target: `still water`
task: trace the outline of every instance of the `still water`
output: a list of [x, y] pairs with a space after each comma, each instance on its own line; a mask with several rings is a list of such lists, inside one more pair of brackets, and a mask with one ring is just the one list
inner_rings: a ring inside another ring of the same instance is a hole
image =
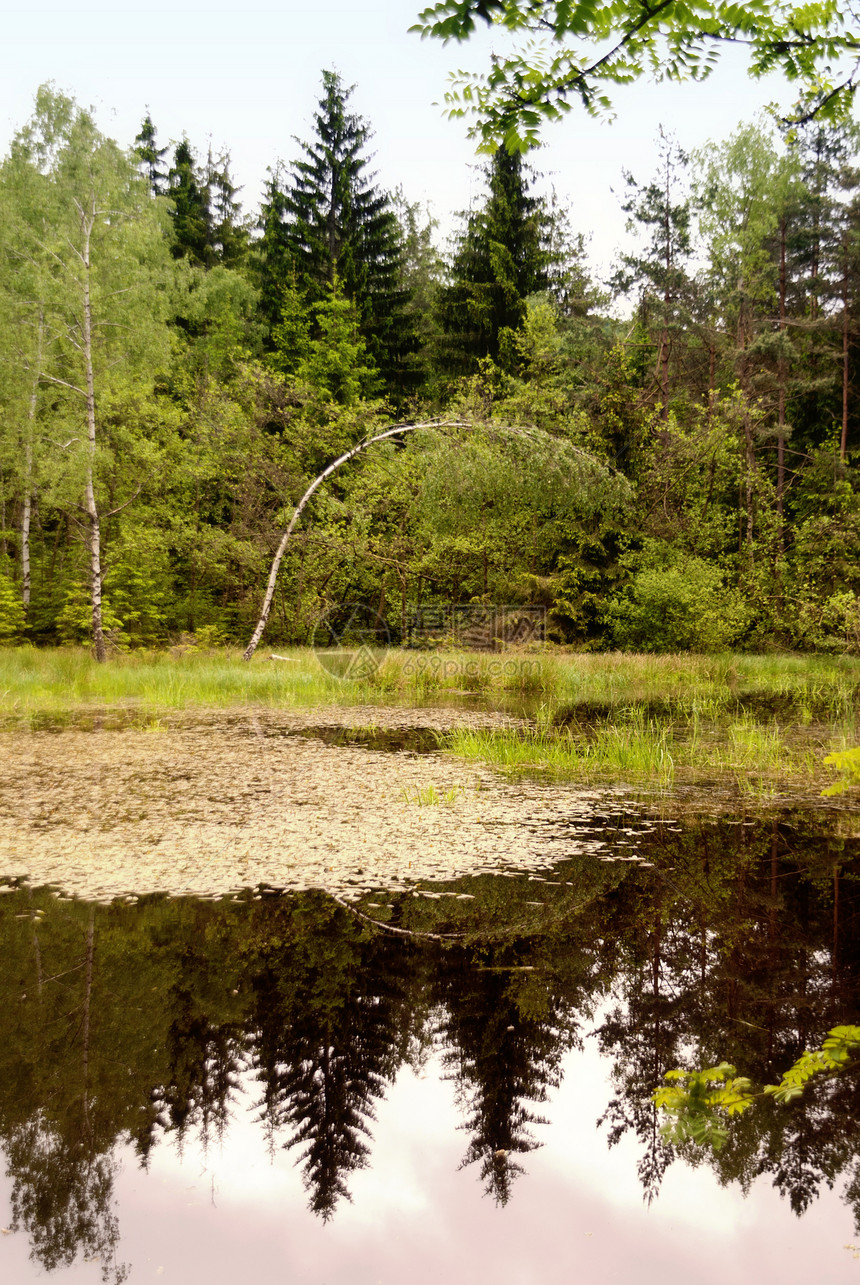
[[767, 1082], [834, 1024], [858, 1021], [860, 848], [847, 813], [802, 811], [713, 819], [608, 819], [602, 855], [580, 851], [542, 871], [488, 875], [365, 895], [351, 904], [322, 892], [251, 889], [236, 899], [147, 896], [134, 903], [68, 900], [10, 877], [0, 887], [0, 1137], [6, 1178], [0, 1187], [0, 1277], [5, 1282], [161, 1281], [218, 1285], [246, 1276], [298, 1285], [497, 1281], [507, 1285], [571, 1282], [860, 1282], [860, 1084], [854, 1075], [832, 1080], [789, 1109], [766, 1103], [738, 1120], [722, 1152], [679, 1155], [663, 1142], [650, 1094], [667, 1069], [728, 1059], [757, 1082]]

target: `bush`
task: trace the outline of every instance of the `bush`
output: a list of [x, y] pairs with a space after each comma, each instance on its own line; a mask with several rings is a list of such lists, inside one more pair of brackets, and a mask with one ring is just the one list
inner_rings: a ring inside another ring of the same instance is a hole
[[748, 627], [749, 613], [740, 594], [724, 586], [723, 575], [720, 569], [699, 558], [673, 551], [654, 542], [636, 556], [633, 573], [624, 593], [610, 601], [606, 615], [616, 644], [619, 648], [657, 652], [697, 651], [710, 652], [726, 650], [736, 643]]

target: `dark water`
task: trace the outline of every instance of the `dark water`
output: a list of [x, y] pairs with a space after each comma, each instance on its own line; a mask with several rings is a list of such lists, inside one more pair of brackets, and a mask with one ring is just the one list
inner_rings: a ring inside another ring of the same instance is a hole
[[[0, 895], [0, 1139], [7, 1177], [0, 1193], [0, 1279], [15, 1285], [49, 1270], [65, 1281], [165, 1280], [219, 1284], [253, 1272], [258, 1280], [315, 1285], [416, 1282], [724, 1281], [843, 1282], [859, 1280], [860, 1078], [845, 1074], [788, 1109], [767, 1103], [739, 1119], [723, 1152], [680, 1156], [662, 1142], [650, 1095], [666, 1069], [728, 1059], [756, 1081], [772, 1079], [835, 1024], [860, 1020], [860, 845], [843, 814], [623, 826], [614, 835], [616, 862], [581, 856], [535, 878], [487, 876], [436, 887], [441, 896], [374, 895], [350, 908], [321, 893], [271, 895], [260, 889], [235, 902], [155, 898], [107, 906], [59, 900], [48, 891], [19, 887]], [[650, 868], [626, 861], [632, 842]]]

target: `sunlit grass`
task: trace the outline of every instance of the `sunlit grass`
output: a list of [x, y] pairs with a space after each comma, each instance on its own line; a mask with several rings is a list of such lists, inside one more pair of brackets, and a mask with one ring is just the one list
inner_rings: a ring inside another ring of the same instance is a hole
[[602, 777], [616, 775], [645, 776], [665, 784], [672, 780], [674, 769], [668, 730], [651, 725], [638, 727], [609, 724], [594, 728], [592, 736], [577, 735], [569, 728], [554, 730], [539, 727], [520, 731], [457, 729], [446, 738], [446, 748], [458, 756], [510, 770], [537, 770], [565, 776]]
[[692, 774], [734, 778], [742, 790], [767, 793], [779, 781], [827, 782], [832, 779], [821, 765], [826, 754], [856, 746], [860, 658], [809, 656], [663, 656], [620, 654], [418, 652], [402, 650], [330, 653], [321, 658], [309, 649], [287, 649], [273, 659], [263, 651], [248, 665], [237, 651], [136, 652], [117, 656], [100, 666], [85, 649], [0, 648], [0, 700], [7, 725], [107, 709], [136, 712], [150, 721], [172, 711], [243, 706], [296, 707], [431, 703], [442, 700], [496, 704], [523, 716], [521, 729], [455, 732], [446, 743], [450, 752], [511, 771], [534, 771], [581, 779], [646, 780], [666, 785]]
[[829, 780], [823, 761], [827, 754], [857, 743], [860, 733], [855, 724], [818, 724], [813, 730], [797, 724], [761, 723], [749, 716], [705, 725], [700, 719], [659, 721], [645, 717], [642, 710], [632, 706], [619, 719], [555, 727], [543, 721], [522, 729], [456, 729], [447, 735], [444, 746], [451, 754], [508, 772], [545, 773], [560, 778], [589, 781], [639, 781], [666, 787], [683, 781], [732, 780], [742, 792], [759, 796], [777, 794], [782, 787], [819, 788]]

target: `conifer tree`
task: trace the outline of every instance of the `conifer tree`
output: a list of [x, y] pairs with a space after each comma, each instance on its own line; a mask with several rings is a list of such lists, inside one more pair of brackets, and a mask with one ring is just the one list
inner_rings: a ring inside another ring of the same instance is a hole
[[193, 265], [206, 266], [209, 218], [208, 195], [205, 184], [201, 180], [193, 150], [186, 137], [176, 147], [168, 178], [169, 192], [173, 207], [171, 212], [174, 236], [173, 253], [175, 258], [187, 258]]
[[645, 231], [649, 241], [639, 255], [624, 254], [614, 280], [615, 287], [624, 293], [639, 288], [639, 320], [645, 330], [656, 332], [658, 353], [656, 371], [663, 419], [668, 419], [670, 388], [670, 355], [679, 342], [689, 319], [691, 284], [683, 268], [690, 251], [690, 202], [679, 188], [679, 179], [688, 159], [671, 137], [666, 136], [660, 128], [660, 170], [651, 183], [639, 184], [628, 171], [625, 176], [629, 192], [623, 208], [629, 216], [628, 229]]
[[254, 243], [251, 255], [251, 268], [260, 293], [260, 309], [270, 344], [274, 329], [281, 323], [283, 310], [290, 291], [295, 292], [295, 272], [291, 256], [289, 231], [286, 221], [286, 199], [282, 169], [279, 162], [274, 168], [269, 168], [257, 229], [260, 234]]
[[[392, 388], [398, 384], [398, 366], [415, 345], [403, 313], [407, 293], [400, 286], [401, 232], [390, 197], [375, 185], [366, 149], [371, 133], [366, 121], [349, 110], [348, 101], [353, 89], [345, 87], [336, 72], [323, 71], [323, 96], [315, 116], [315, 138], [302, 144], [302, 155], [290, 167], [288, 185], [282, 201], [285, 238], [298, 285], [311, 305], [325, 300], [337, 279], [345, 297], [353, 303], [370, 356]], [[268, 218], [275, 218], [278, 212], [273, 198]], [[275, 227], [270, 236], [277, 242]]]
[[148, 110], [134, 143], [134, 153], [138, 159], [138, 170], [147, 180], [154, 196], [164, 195], [167, 189], [168, 177], [164, 165], [164, 158], [168, 151], [167, 147], [160, 148], [155, 145], [157, 132]]
[[439, 292], [438, 313], [441, 328], [448, 337], [446, 361], [452, 369], [470, 370], [476, 359], [490, 356], [494, 361], [500, 357], [500, 339], [504, 332], [519, 329], [526, 316], [526, 297], [548, 288], [550, 283], [549, 218], [545, 204], [529, 194], [531, 177], [519, 154], [512, 155], [502, 148], [495, 153], [486, 171], [489, 191], [485, 205], [470, 215], [456, 245], [449, 284]]
[[236, 198], [240, 189], [234, 184], [230, 170], [231, 160], [228, 150], [214, 158], [210, 147], [207, 158], [205, 191], [207, 220], [206, 264], [209, 268], [218, 262], [226, 267], [236, 267], [243, 259], [247, 250], [248, 232], [242, 221], [241, 204]]

